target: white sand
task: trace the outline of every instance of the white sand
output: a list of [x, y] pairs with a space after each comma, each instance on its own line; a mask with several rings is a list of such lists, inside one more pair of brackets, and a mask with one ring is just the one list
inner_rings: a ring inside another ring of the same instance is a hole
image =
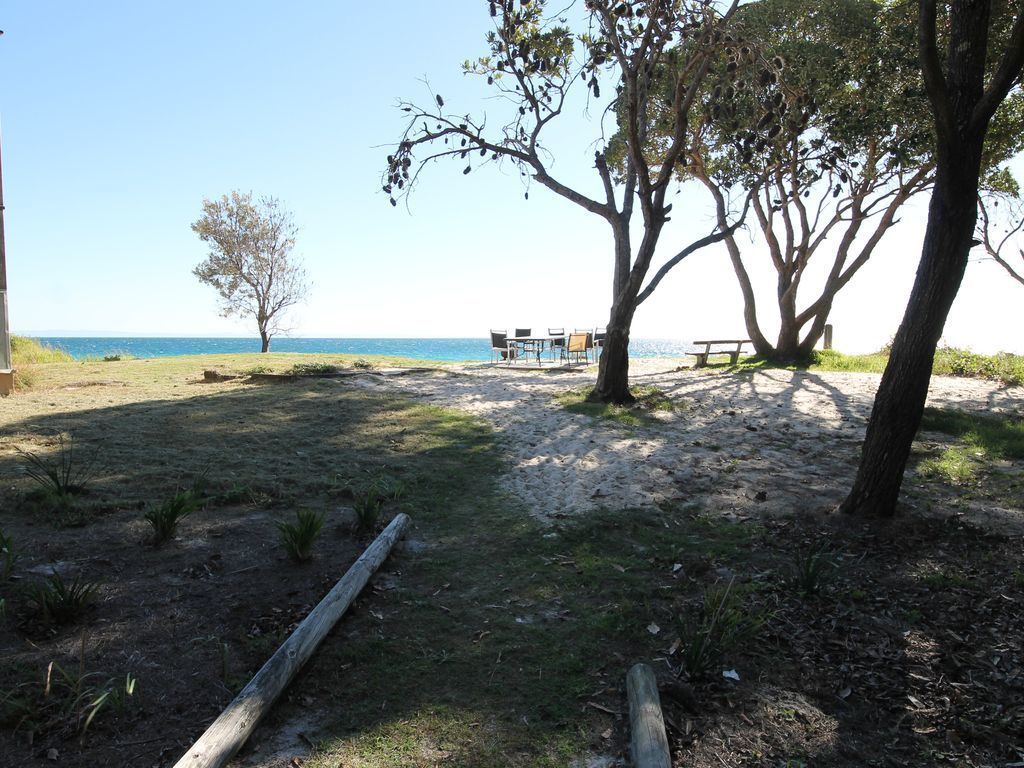
[[[852, 479], [879, 376], [875, 374], [793, 372], [777, 370], [738, 374], [674, 369], [684, 360], [660, 358], [631, 360], [631, 382], [657, 386], [680, 406], [674, 413], [656, 414], [659, 424], [632, 428], [584, 415], [570, 413], [554, 402], [553, 395], [594, 382], [596, 366], [584, 373], [555, 373], [508, 369], [503, 366], [467, 366], [452, 374], [439, 373], [388, 380], [384, 386], [397, 388], [434, 403], [463, 410], [488, 420], [503, 437], [512, 465], [501, 482], [537, 519], [548, 520], [582, 514], [600, 507], [616, 509], [693, 501], [728, 517], [756, 513], [826, 510], [840, 502]], [[1024, 412], [1024, 389], [982, 380], [934, 377], [928, 404], [991, 412]], [[1024, 509], [983, 511], [1002, 514], [1024, 521]], [[908, 474], [905, 489], [916, 481]]]

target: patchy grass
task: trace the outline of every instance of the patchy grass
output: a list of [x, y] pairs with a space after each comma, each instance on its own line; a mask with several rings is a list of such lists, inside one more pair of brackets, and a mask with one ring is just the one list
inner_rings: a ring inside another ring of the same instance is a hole
[[[149, 397], [159, 393], [181, 396], [193, 394], [173, 391], [187, 384], [203, 381], [203, 370], [216, 370], [222, 374], [243, 376], [252, 373], [287, 373], [297, 365], [329, 365], [342, 369], [355, 368], [358, 361], [369, 362], [375, 368], [400, 367], [444, 367], [452, 364], [444, 361], [428, 361], [397, 357], [357, 355], [283, 353], [213, 354], [112, 361], [95, 359], [75, 360], [57, 349], [51, 357], [19, 362], [15, 357], [15, 364], [31, 381], [28, 394], [56, 389], [76, 390], [94, 386], [107, 387], [143, 387]], [[124, 393], [126, 401], [133, 399], [138, 393]]]
[[983, 454], [979, 451], [961, 446], [952, 446], [941, 450], [940, 455], [923, 458], [916, 468], [923, 477], [940, 478], [952, 484], [967, 484], [977, 480], [984, 467]]
[[996, 462], [1024, 458], [1024, 419], [1012, 416], [983, 415], [948, 409], [926, 408], [921, 425], [922, 432], [939, 432], [955, 438], [955, 442], [942, 446], [919, 462], [917, 469], [923, 476], [940, 478], [950, 483], [961, 485], [974, 483], [991, 472]]
[[587, 386], [561, 393], [555, 396], [555, 401], [569, 412], [603, 419], [626, 426], [635, 427], [658, 422], [651, 414], [658, 413], [670, 413], [679, 407], [664, 393], [654, 386], [637, 386], [631, 390], [637, 402], [629, 406], [622, 406], [603, 403], [593, 403], [585, 400], [593, 387]]
[[[611, 509], [543, 527], [501, 485], [506, 460], [491, 428], [467, 415], [339, 381], [310, 379], [268, 388], [235, 381], [200, 383], [203, 368], [254, 365], [260, 355], [237, 360], [112, 363], [120, 382], [78, 388], [48, 381], [37, 392], [8, 400], [0, 417], [0, 524], [24, 555], [14, 572], [53, 560], [78, 563], [89, 580], [108, 573], [88, 634], [90, 666], [106, 680], [138, 675], [141, 713], [105, 711], [81, 744], [74, 734], [39, 733], [30, 749], [21, 733], [0, 732], [0, 752], [26, 764], [52, 744], [66, 767], [124, 762], [126, 742], [140, 764], [169, 762], [209, 723], [359, 552], [335, 502], [387, 476], [386, 516], [402, 508], [413, 518], [408, 536], [272, 711], [253, 744], [300, 723], [317, 747], [304, 766], [566, 766], [593, 753], [623, 758], [629, 747], [623, 674], [637, 660], [657, 666], [677, 762], [696, 768], [799, 764], [820, 766], [998, 764], [1018, 759], [1012, 748], [1024, 724], [1015, 670], [1022, 652], [1024, 580], [1019, 541], [987, 536], [953, 519], [926, 522], [904, 517], [879, 526], [832, 516], [723, 520], [698, 499], [657, 509]], [[74, 532], [27, 519], [17, 502], [24, 490], [15, 445], [39, 452], [54, 430], [68, 430], [105, 458], [92, 495], [109, 509]], [[685, 628], [700, 625], [706, 595], [729, 584], [742, 599], [742, 611], [760, 623], [758, 640], [728, 647], [691, 686], [683, 682]], [[210, 505], [183, 521], [179, 541], [159, 550], [142, 546], [138, 504], [156, 503], [198, 472], [208, 478]], [[288, 568], [273, 527], [303, 505], [327, 511], [319, 555], [305, 568]], [[14, 620], [0, 621], [0, 651], [37, 677], [55, 657], [66, 667], [74, 629], [27, 645]], [[815, 572], [813, 590], [794, 589], [792, 571], [812, 541], [841, 565], [828, 580]], [[0, 699], [9, 681], [0, 667]]]
[[941, 432], [955, 437], [964, 444], [981, 452], [987, 457], [993, 459], [1024, 459], [1024, 416], [1007, 416], [984, 415], [948, 409], [926, 408], [923, 416], [921, 430]]
[[[380, 616], [358, 616], [346, 640], [318, 656], [303, 677], [302, 689], [330, 703], [326, 733], [311, 766], [419, 766], [447, 762], [461, 766], [564, 766], [589, 751], [607, 749], [599, 735], [615, 720], [587, 702], [618, 711], [623, 659], [652, 652], [667, 641], [679, 610], [674, 601], [681, 583], [674, 562], [702, 575], [727, 562], [759, 535], [759, 526], [715, 523], [686, 511], [609, 511], [547, 531], [491, 490], [468, 498], [453, 498], [412, 511], [418, 536], [432, 543], [425, 556], [404, 568], [401, 582], [378, 608]], [[494, 481], [478, 482], [480, 465], [458, 473], [455, 480], [483, 492]], [[663, 638], [650, 633], [652, 621], [665, 628]]]
[[[933, 368], [933, 375], [993, 379], [1008, 385], [1019, 385], [1024, 383], [1024, 356], [1010, 353], [1000, 353], [993, 355], [978, 354], [965, 349], [949, 347], [941, 347], [936, 350]], [[741, 358], [736, 367], [727, 363], [709, 364], [709, 368], [726, 368], [740, 370], [751, 370], [774, 369], [874, 373], [883, 373], [888, 362], [889, 350], [885, 349], [877, 352], [863, 355], [849, 355], [833, 350], [815, 350], [809, 363], [804, 365], [771, 363], [756, 356]]]

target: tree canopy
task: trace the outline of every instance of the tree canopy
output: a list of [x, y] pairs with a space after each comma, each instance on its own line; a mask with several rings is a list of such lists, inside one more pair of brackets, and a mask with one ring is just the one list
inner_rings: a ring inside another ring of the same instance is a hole
[[895, 512], [906, 464], [923, 415], [936, 348], [951, 306], [956, 298], [975, 239], [979, 192], [993, 145], [985, 141], [989, 131], [998, 126], [997, 114], [1007, 98], [1019, 93], [1024, 65], [1024, 6], [1013, 7], [994, 0], [954, 0], [948, 3], [935, 0], [918, 1], [919, 54], [923, 79], [934, 122], [935, 179], [921, 257], [911, 294], [875, 398], [855, 479], [841, 509], [851, 514], [889, 516]]
[[[495, 28], [487, 34], [488, 54], [465, 63], [464, 72], [483, 77], [509, 111], [497, 122], [452, 111], [441, 94], [433, 94], [427, 106], [405, 101], [399, 105], [410, 117], [405, 131], [388, 159], [382, 186], [394, 205], [415, 186], [426, 163], [446, 158], [465, 162], [464, 174], [488, 162], [512, 162], [523, 175], [606, 221], [611, 230], [614, 266], [613, 299], [597, 383], [592, 399], [628, 403], [628, 343], [633, 314], [667, 270], [697, 249], [722, 239], [738, 225], [739, 217], [717, 223], [708, 234], [682, 247], [674, 245], [666, 259], [657, 248], [673, 205], [666, 200], [678, 163], [690, 153], [690, 117], [714, 59], [726, 48], [740, 41], [728, 28], [739, 4], [708, 0], [587, 0], [582, 9], [562, 9], [550, 16], [545, 0], [491, 0], [488, 4]], [[595, 131], [578, 139], [581, 147], [594, 147], [594, 190], [576, 189], [554, 175], [545, 141], [548, 127], [578, 98], [588, 98]], [[654, 157], [645, 151], [656, 111], [663, 113], [662, 151]], [[642, 219], [642, 233], [635, 238], [630, 227], [635, 210]], [[615, 139], [608, 139], [601, 120], [615, 120]], [[657, 257], [663, 261], [661, 271], [644, 287]], [[618, 168], [610, 166], [609, 156], [617, 154]], [[656, 104], [655, 85], [660, 72], [660, 89]]]
[[[695, 178], [707, 188], [721, 222], [738, 200], [750, 200], [764, 244], [755, 247], [769, 258], [776, 273], [774, 310], [780, 330], [775, 341], [766, 338], [748, 265], [750, 257], [731, 234], [724, 241], [744, 298], [744, 321], [758, 353], [768, 358], [807, 358], [822, 333], [836, 295], [869, 260], [885, 233], [898, 222], [898, 211], [911, 197], [929, 188], [934, 179], [933, 124], [919, 69], [916, 45], [916, 14], [905, 5], [871, 0], [763, 0], [741, 7], [732, 24], [748, 43], [737, 49], [723, 49], [705, 83], [691, 124], [693, 152], [678, 171], [681, 178]], [[986, 146], [986, 168], [996, 180], [1000, 165], [1022, 149], [1021, 99], [1014, 96], [1001, 107]], [[655, 157], [662, 151], [667, 129], [659, 113], [646, 151]], [[800, 301], [800, 288], [806, 295], [813, 257], [825, 279], [812, 298]]]
[[190, 226], [210, 248], [207, 258], [192, 270], [197, 278], [217, 291], [223, 316], [250, 315], [256, 320], [264, 352], [268, 352], [271, 338], [283, 329], [282, 322], [287, 309], [301, 301], [308, 294], [308, 285], [302, 263], [292, 254], [297, 230], [292, 216], [276, 198], [265, 197], [254, 200], [252, 194], [235, 191], [216, 200], [203, 200], [203, 215]]

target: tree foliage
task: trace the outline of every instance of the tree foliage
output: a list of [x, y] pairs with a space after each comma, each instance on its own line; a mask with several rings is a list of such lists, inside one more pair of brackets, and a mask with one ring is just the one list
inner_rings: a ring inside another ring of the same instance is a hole
[[[916, 55], [916, 15], [907, 5], [868, 0], [763, 0], [742, 7], [733, 23], [748, 43], [739, 49], [723, 50], [706, 82], [691, 124], [693, 152], [679, 175], [699, 179], [710, 193], [720, 219], [726, 216], [731, 201], [748, 195], [763, 239], [755, 258], [767, 255], [775, 271], [774, 314], [780, 327], [776, 341], [766, 338], [748, 265], [751, 257], [733, 235], [726, 238], [726, 246], [744, 298], [744, 320], [758, 353], [768, 358], [807, 358], [822, 333], [836, 296], [872, 256], [883, 235], [898, 222], [899, 209], [913, 196], [928, 189], [934, 180], [933, 127]], [[1000, 111], [986, 149], [986, 167], [992, 170], [1021, 149], [1020, 100], [1011, 99]], [[647, 151], [658, 154], [666, 127], [657, 123]], [[809, 275], [825, 276], [809, 299]]]
[[297, 230], [290, 214], [277, 199], [265, 197], [254, 200], [251, 193], [233, 192], [216, 200], [203, 200], [203, 215], [190, 226], [210, 249], [205, 260], [192, 270], [197, 278], [217, 291], [223, 316], [250, 315], [256, 320], [264, 352], [268, 351], [271, 338], [282, 330], [282, 321], [287, 310], [302, 300], [308, 294], [308, 285], [301, 262], [292, 254]]
[[[550, 16], [545, 0], [491, 0], [488, 4], [495, 28], [487, 35], [488, 54], [465, 63], [464, 72], [484, 78], [509, 112], [495, 124], [482, 117], [454, 113], [440, 94], [432, 94], [431, 104], [399, 103], [410, 119], [388, 162], [382, 185], [394, 205], [415, 186], [425, 165], [444, 158], [464, 162], [464, 174], [486, 163], [510, 162], [527, 178], [603, 219], [611, 229], [614, 259], [613, 298], [597, 383], [592, 399], [628, 403], [628, 343], [633, 314], [668, 269], [699, 248], [720, 240], [740, 223], [738, 217], [717, 224], [708, 235], [673, 251], [645, 288], [672, 205], [665, 201], [679, 161], [689, 153], [691, 112], [713, 59], [726, 47], [741, 41], [727, 28], [739, 0], [723, 5], [710, 0], [587, 0], [581, 9], [572, 7]], [[594, 146], [595, 187], [591, 193], [572, 187], [554, 175], [546, 141], [548, 127], [567, 110], [574, 97], [589, 98], [591, 113], [607, 116], [616, 122], [615, 140], [609, 140], [599, 124], [595, 136], [580, 136], [580, 147]], [[656, 110], [662, 112], [665, 131], [662, 150], [656, 157], [644, 152]], [[642, 217], [642, 234], [635, 239], [629, 228], [635, 211]], [[616, 170], [609, 165], [609, 154], [620, 157]], [[662, 87], [655, 101], [654, 85], [660, 75]]]
[[991, 146], [985, 139], [998, 122], [998, 112], [1012, 94], [1020, 92], [1024, 53], [1024, 8], [1019, 3], [1007, 4], [997, 0], [919, 0], [919, 52], [923, 79], [934, 121], [934, 152], [936, 172], [921, 257], [905, 314], [893, 341], [890, 355], [876, 395], [856, 476], [841, 510], [855, 515], [894, 515], [910, 450], [922, 418], [937, 344], [962, 280], [974, 240], [978, 215], [978, 199]]

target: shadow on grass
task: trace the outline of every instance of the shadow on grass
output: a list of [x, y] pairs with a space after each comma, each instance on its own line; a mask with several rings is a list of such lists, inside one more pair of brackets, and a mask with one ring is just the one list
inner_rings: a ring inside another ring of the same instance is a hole
[[[730, 765], [804, 759], [810, 764], [854, 766], [871, 762], [930, 766], [951, 732], [983, 759], [1009, 753], [1001, 735], [1013, 726], [1019, 692], [991, 656], [1019, 657], [1021, 584], [1001, 586], [1007, 606], [991, 593], [1006, 563], [983, 558], [992, 542], [974, 532], [906, 524], [838, 529], [849, 565], [836, 589], [813, 601], [796, 600], [785, 583], [785, 566], [814, 524], [725, 523], [701, 513], [700, 506], [607, 511], [553, 527], [541, 527], [497, 483], [503, 464], [490, 429], [466, 416], [333, 382], [307, 382], [280, 387], [230, 387], [191, 398], [37, 416], [11, 427], [16, 438], [67, 430], [102, 453], [107, 470], [99, 491], [114, 499], [146, 499], [176, 487], [179, 477], [207, 468], [211, 482], [229, 483], [258, 478], [282, 505], [324, 499], [336, 481], [387, 472], [402, 478], [409, 489], [401, 504], [414, 520], [410, 538], [326, 641], [253, 740], [258, 743], [296, 721], [321, 745], [306, 765], [564, 766], [585, 751], [621, 754], [627, 734], [622, 677], [633, 661], [648, 660], [663, 671], [674, 662], [667, 651], [689, 615], [680, 601], [732, 574], [776, 614], [761, 644], [726, 661], [741, 672], [741, 686], [718, 680], [700, 689], [703, 713], [676, 712], [674, 732], [702, 736], [678, 747], [686, 755], [727, 758]], [[168, 730], [147, 756], [165, 750], [174, 758], [206, 725]], [[763, 727], [758, 736], [726, 749], [722, 737], [743, 728], [741, 714]], [[961, 579], [925, 580], [927, 573], [970, 561], [973, 570]], [[792, 699], [808, 702], [829, 727], [811, 731]], [[238, 606], [238, 633], [267, 606]], [[944, 696], [957, 704], [944, 710], [938, 736], [926, 731]], [[0, 459], [0, 478], [17, 477], [17, 459], [7, 452]], [[720, 386], [742, 392], [757, 385], [747, 377], [734, 377]], [[984, 687], [963, 688], [986, 659]], [[783, 397], [816, 381], [802, 376]], [[975, 724], [972, 731], [954, 724], [961, 714]]]
[[1024, 417], [983, 415], [948, 409], [926, 408], [920, 429], [939, 432], [956, 437], [969, 446], [982, 451], [991, 458], [1024, 459]]

